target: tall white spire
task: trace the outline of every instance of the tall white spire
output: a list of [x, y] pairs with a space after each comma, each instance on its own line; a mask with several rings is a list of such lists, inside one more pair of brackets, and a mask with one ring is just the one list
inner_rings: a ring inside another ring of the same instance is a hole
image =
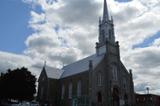
[[109, 19], [108, 9], [107, 2], [108, 1], [104, 0], [103, 15], [103, 21], [108, 21]]

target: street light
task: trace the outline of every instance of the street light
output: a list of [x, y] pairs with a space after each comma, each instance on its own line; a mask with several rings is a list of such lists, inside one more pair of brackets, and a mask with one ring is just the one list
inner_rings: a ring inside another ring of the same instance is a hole
[[146, 87], [147, 93], [148, 95], [149, 93], [149, 87]]

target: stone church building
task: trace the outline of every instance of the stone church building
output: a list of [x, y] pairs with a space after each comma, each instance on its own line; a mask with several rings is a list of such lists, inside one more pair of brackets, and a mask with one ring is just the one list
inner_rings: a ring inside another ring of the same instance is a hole
[[123, 64], [120, 59], [120, 55], [119, 44], [115, 39], [113, 19], [109, 17], [108, 9], [106, 0], [104, 0], [104, 4], [103, 17], [99, 21], [99, 40], [96, 44], [96, 53], [90, 56], [65, 66], [61, 69], [52, 68], [47, 66], [44, 66], [40, 75], [38, 82], [39, 82], [38, 89], [38, 93], [37, 100], [42, 104], [48, 104], [52, 106], [134, 106], [134, 87], [132, 73], [131, 69], [128, 71]]

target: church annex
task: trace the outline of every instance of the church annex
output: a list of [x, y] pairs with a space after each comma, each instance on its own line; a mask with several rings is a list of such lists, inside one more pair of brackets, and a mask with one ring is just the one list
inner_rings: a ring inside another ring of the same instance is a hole
[[90, 56], [65, 66], [61, 69], [52, 68], [47, 66], [44, 66], [40, 75], [38, 82], [39, 82], [38, 87], [38, 93], [37, 100], [42, 104], [48, 104], [51, 106], [134, 106], [134, 87], [132, 74], [132, 70], [127, 70], [121, 61], [120, 56], [119, 43], [115, 41], [114, 28], [113, 19], [109, 17], [108, 12], [107, 4], [106, 0], [104, 0], [104, 4], [103, 17], [99, 21], [99, 40], [96, 44], [96, 53]]

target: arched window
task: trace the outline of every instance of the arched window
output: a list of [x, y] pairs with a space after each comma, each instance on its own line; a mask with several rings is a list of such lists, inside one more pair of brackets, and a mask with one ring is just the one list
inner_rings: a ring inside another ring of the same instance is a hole
[[101, 33], [101, 37], [102, 35], [101, 41], [104, 42], [105, 40], [105, 30], [102, 30]]
[[113, 30], [109, 29], [109, 39], [112, 39], [112, 31]]
[[44, 88], [42, 87], [41, 86], [40, 93], [40, 98], [43, 99], [44, 92]]
[[127, 81], [126, 77], [123, 77], [123, 79], [124, 89], [128, 90], [127, 89]]
[[102, 79], [102, 75], [103, 74], [99, 73], [98, 72], [97, 81], [98, 86], [102, 86], [102, 82], [103, 84]]
[[124, 98], [125, 106], [128, 106], [128, 97], [126, 93], [124, 96]]
[[70, 83], [69, 86], [69, 90], [68, 95], [69, 99], [72, 99], [72, 83]]
[[61, 99], [64, 99], [65, 90], [65, 86], [63, 84], [62, 88], [61, 97]]
[[117, 66], [116, 65], [112, 65], [112, 75], [114, 80], [118, 80], [118, 79]]
[[77, 97], [80, 97], [81, 95], [81, 81], [79, 81], [77, 85]]

